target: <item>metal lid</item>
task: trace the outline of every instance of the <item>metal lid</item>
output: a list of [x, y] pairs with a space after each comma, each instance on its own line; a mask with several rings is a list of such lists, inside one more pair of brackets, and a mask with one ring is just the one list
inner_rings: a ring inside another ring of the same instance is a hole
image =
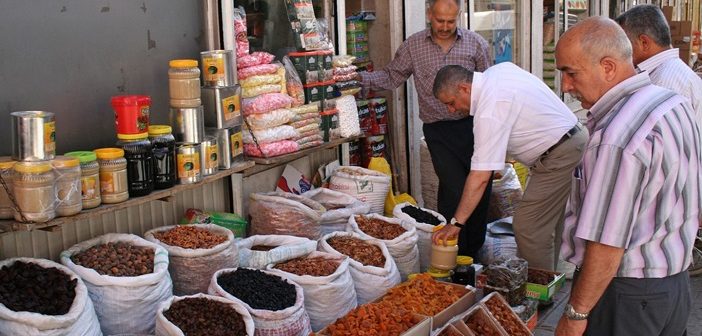
[[147, 132], [143, 132], [145, 133], [131, 134], [117, 134], [117, 138], [120, 140], [139, 140], [148, 138], [149, 133]]
[[183, 68], [194, 67], [198, 67], [198, 62], [197, 60], [187, 59], [175, 59], [177, 60], [173, 60], [169, 61], [169, 66], [175, 68]]
[[459, 265], [472, 265], [473, 263], [473, 258], [469, 256], [457, 256], [456, 263]]
[[21, 118], [52, 118], [55, 114], [51, 112], [41, 111], [18, 111], [16, 112], [11, 112], [11, 116]]
[[9, 169], [13, 167], [15, 165], [16, 161], [12, 160], [11, 157], [7, 156], [5, 157], [0, 157], [0, 169]]
[[36, 162], [17, 162], [13, 167], [14, 170], [21, 173], [44, 173], [52, 170], [51, 166], [50, 161], [38, 161]]
[[94, 161], [98, 158], [97, 157], [95, 153], [91, 151], [72, 151], [74, 152], [70, 152], [63, 154], [66, 156], [74, 157], [78, 159], [81, 164], [90, 163], [88, 162]]
[[77, 167], [81, 164], [78, 158], [70, 156], [57, 156], [51, 161], [51, 165], [55, 168], [70, 168]]
[[118, 148], [102, 148], [94, 150], [94, 151], [98, 159], [105, 160], [107, 160], [116, 159], [124, 157], [124, 152], [122, 149]]
[[150, 125], [148, 129], [148, 135], [151, 136], [156, 136], [161, 135], [168, 134], [172, 133], [172, 127], [167, 125]]

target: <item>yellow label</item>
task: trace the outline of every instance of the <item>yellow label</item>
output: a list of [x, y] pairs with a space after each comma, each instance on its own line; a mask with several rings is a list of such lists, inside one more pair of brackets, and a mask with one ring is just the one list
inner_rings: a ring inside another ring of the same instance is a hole
[[53, 155], [55, 152], [55, 122], [48, 122], [43, 124], [44, 138], [44, 142], [45, 154]]
[[233, 134], [230, 136], [230, 140], [232, 157], [235, 157], [243, 153], [243, 147], [242, 134], [243, 133], [240, 132]]
[[210, 169], [217, 168], [218, 166], [218, 145], [214, 145], [208, 146], [206, 152], [207, 157], [206, 164], [206, 169]]
[[201, 174], [200, 165], [200, 158], [199, 153], [195, 153], [191, 154], [177, 154], [178, 174], [178, 178], [187, 178], [196, 177]]
[[96, 176], [92, 176], [82, 177], [81, 180], [81, 188], [82, 200], [90, 200], [95, 198], [99, 195], [98, 182]]
[[100, 175], [100, 189], [101, 193], [105, 194], [114, 193], [115, 191], [115, 173], [107, 172], [102, 172], [98, 175]]
[[215, 57], [206, 57], [202, 59], [203, 69], [203, 77], [205, 81], [220, 81], [225, 79], [224, 58]]
[[234, 95], [229, 97], [222, 99], [221, 104], [222, 102], [222, 110], [224, 113], [224, 120], [228, 121], [240, 115], [240, 95]]

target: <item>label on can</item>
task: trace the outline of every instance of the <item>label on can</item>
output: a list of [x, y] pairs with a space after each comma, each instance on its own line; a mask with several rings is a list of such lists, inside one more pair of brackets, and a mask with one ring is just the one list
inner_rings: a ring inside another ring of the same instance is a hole
[[150, 109], [148, 105], [142, 105], [144, 106], [140, 106], [139, 116], [137, 118], [137, 123], [136, 128], [138, 129], [139, 133], [143, 133], [148, 132]]
[[215, 144], [214, 145], [208, 146], [206, 150], [206, 169], [213, 169], [218, 167], [218, 146], [219, 145]]
[[44, 150], [46, 154], [53, 155], [55, 152], [55, 122], [47, 122], [43, 124], [44, 138]]
[[242, 154], [243, 152], [243, 140], [241, 131], [231, 135], [230, 138], [231, 149], [232, 157], [237, 157], [237, 156]]
[[190, 154], [177, 154], [178, 174], [178, 178], [190, 178], [199, 176], [201, 174], [200, 167], [200, 160], [199, 153], [194, 153]]
[[224, 120], [228, 121], [239, 116], [240, 116], [240, 95], [232, 95], [234, 96], [227, 97], [221, 100], [222, 107], [222, 111], [224, 111]]
[[97, 191], [98, 186], [97, 175], [91, 175], [93, 176], [81, 177], [81, 190], [82, 200], [91, 200], [96, 198], [98, 190]]
[[118, 193], [126, 191], [127, 181], [126, 171], [123, 170], [121, 175], [120, 172], [100, 172], [100, 190], [102, 194], [111, 194]]
[[203, 77], [206, 82], [222, 81], [225, 79], [224, 58], [220, 57], [202, 57], [203, 71]]

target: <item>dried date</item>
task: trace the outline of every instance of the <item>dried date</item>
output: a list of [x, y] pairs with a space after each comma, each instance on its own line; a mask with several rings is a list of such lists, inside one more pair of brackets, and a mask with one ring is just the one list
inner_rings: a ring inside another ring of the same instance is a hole
[[545, 286], [555, 279], [555, 275], [546, 271], [538, 270], [529, 268], [528, 271], [528, 282]]
[[328, 244], [337, 251], [357, 261], [366, 266], [384, 267], [386, 261], [381, 249], [377, 246], [366, 242], [360, 239], [351, 237], [333, 237], [327, 240]]
[[339, 265], [338, 261], [326, 259], [321, 257], [309, 258], [303, 258], [294, 259], [281, 263], [275, 265], [274, 268], [290, 273], [302, 276], [307, 275], [318, 277], [331, 275], [336, 271]]
[[277, 247], [277, 246], [259, 245], [255, 245], [251, 247], [252, 252], [253, 251], [269, 251]]
[[383, 240], [393, 240], [407, 231], [400, 224], [391, 223], [375, 218], [363, 216], [355, 216], [356, 223], [357, 223], [360, 230], [369, 235], [375, 238]]
[[75, 264], [92, 269], [103, 275], [122, 277], [131, 276], [136, 276], [153, 273], [154, 267], [154, 251], [152, 248], [143, 246], [134, 246], [130, 244], [122, 242], [114, 242], [94, 246], [86, 250], [72, 256], [71, 259]]
[[185, 335], [191, 336], [207, 336], [246, 335], [246, 327], [242, 317], [238, 312], [226, 303], [204, 298], [186, 298], [172, 304], [164, 314], [167, 319], [178, 327]]
[[167, 245], [176, 246], [187, 249], [209, 249], [227, 241], [227, 236], [213, 233], [208, 230], [192, 226], [178, 226], [169, 230], [154, 233], [154, 237]]

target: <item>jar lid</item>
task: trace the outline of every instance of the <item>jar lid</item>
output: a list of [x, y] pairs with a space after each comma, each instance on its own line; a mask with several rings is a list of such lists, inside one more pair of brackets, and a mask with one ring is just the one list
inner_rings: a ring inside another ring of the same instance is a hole
[[169, 61], [169, 66], [175, 68], [183, 68], [194, 67], [198, 67], [198, 62], [197, 60], [187, 59], [175, 59], [177, 60], [173, 60]]
[[151, 97], [146, 95], [139, 95], [137, 96], [136, 97], [137, 101], [140, 106], [146, 105], [150, 105], [151, 103]]
[[168, 134], [172, 133], [172, 127], [167, 125], [150, 125], [148, 129], [148, 135], [153, 136]]
[[81, 164], [85, 164], [96, 160], [97, 158], [96, 154], [94, 152], [90, 151], [72, 151], [74, 152], [70, 152], [63, 154], [66, 156], [74, 157], [78, 159]]
[[18, 162], [14, 165], [13, 169], [18, 172], [23, 173], [44, 173], [49, 171], [52, 169], [51, 165], [49, 161], [42, 161], [40, 162]]
[[67, 156], [56, 156], [51, 162], [51, 163], [54, 168], [67, 168], [78, 167], [80, 163], [79, 159], [75, 157]]
[[121, 158], [124, 157], [124, 152], [122, 149], [118, 148], [102, 148], [94, 150], [94, 151], [98, 159], [106, 160], [115, 159]]
[[147, 132], [143, 132], [145, 133], [131, 134], [117, 134], [117, 138], [120, 140], [137, 140], [144, 139], [148, 138], [149, 133]]
[[[456, 239], [447, 239], [446, 241], [446, 245], [457, 245], [458, 243], [458, 238], [454, 238]], [[431, 230], [434, 232], [436, 232], [442, 229], [445, 225], [446, 224], [440, 224], [442, 225], [433, 226], [435, 227]]]
[[446, 270], [441, 270], [430, 267], [429, 267], [427, 271], [427, 272], [431, 277], [436, 278], [445, 278], [450, 276], [450, 271]]
[[9, 169], [13, 167], [15, 165], [16, 161], [12, 160], [9, 156], [5, 157], [0, 157], [0, 169]]
[[139, 105], [138, 98], [141, 96], [133, 95], [124, 95], [120, 96], [115, 96], [111, 97], [111, 104], [114, 106], [137, 106]]
[[469, 256], [457, 256], [456, 263], [460, 265], [472, 265], [473, 263], [473, 258]]

